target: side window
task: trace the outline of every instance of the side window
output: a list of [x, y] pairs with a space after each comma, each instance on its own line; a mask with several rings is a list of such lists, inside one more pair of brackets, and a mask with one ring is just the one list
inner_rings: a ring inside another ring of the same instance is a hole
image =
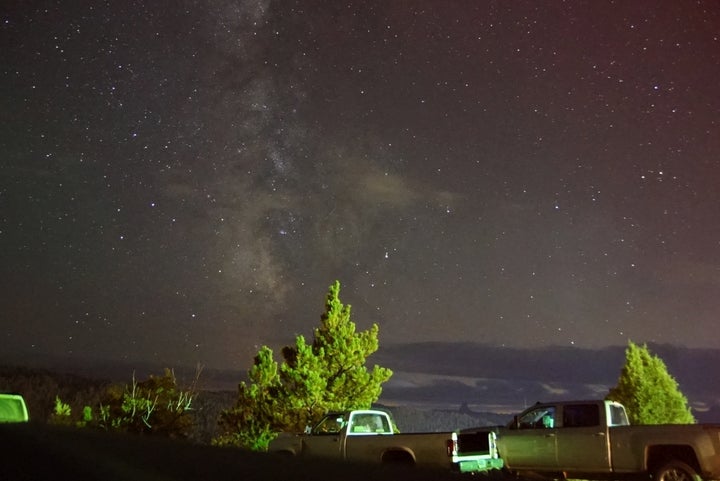
[[555, 408], [552, 406], [547, 406], [527, 412], [518, 419], [518, 427], [521, 429], [537, 429], [554, 428], [555, 424], [554, 420], [555, 418]]
[[618, 406], [610, 405], [610, 425], [614, 426], [618, 426], [629, 425], [629, 421], [628, 421], [626, 413], [624, 409]]
[[589, 427], [600, 425], [599, 404], [578, 404], [576, 405], [565, 405], [563, 409], [563, 427]]
[[343, 428], [345, 424], [344, 418], [340, 415], [336, 415], [334, 416], [329, 416], [325, 418], [314, 428], [313, 433], [318, 435], [329, 434], [336, 434], [340, 432]]

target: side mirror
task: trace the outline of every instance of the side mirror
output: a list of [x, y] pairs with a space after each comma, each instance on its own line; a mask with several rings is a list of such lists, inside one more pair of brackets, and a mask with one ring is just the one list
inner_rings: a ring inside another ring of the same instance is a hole
[[304, 434], [311, 434], [312, 430], [312, 427], [310, 425], [306, 425], [304, 430]]

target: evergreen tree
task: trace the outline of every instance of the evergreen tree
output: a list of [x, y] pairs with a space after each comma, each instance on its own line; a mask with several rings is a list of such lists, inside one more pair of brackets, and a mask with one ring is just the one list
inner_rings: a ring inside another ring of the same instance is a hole
[[356, 332], [356, 325], [350, 320], [351, 306], [342, 304], [339, 298], [340, 284], [337, 280], [329, 289], [320, 327], [315, 329], [312, 343], [308, 343], [302, 335], [297, 336], [295, 345], [283, 347], [282, 353], [284, 361], [280, 367], [272, 358], [272, 350], [266, 346], [261, 349], [249, 374], [249, 384], [241, 383], [235, 407], [222, 412], [220, 423], [225, 433], [215, 440], [215, 444], [235, 445], [257, 450], [265, 450], [277, 431], [301, 431], [307, 426], [315, 423], [328, 411], [368, 408], [379, 398], [382, 390], [381, 385], [391, 377], [392, 371], [375, 365], [370, 371], [365, 365], [368, 357], [378, 349], [378, 327], [375, 323], [368, 331]]
[[279, 403], [281, 388], [278, 375], [278, 365], [273, 359], [273, 351], [264, 345], [255, 357], [254, 365], [249, 372], [249, 385], [242, 381], [238, 387], [238, 397], [233, 407], [221, 412], [219, 422], [223, 434], [212, 440], [212, 445], [225, 446], [240, 446], [255, 450], [266, 450], [269, 443], [275, 436], [276, 424], [275, 419]]
[[356, 325], [350, 320], [351, 306], [342, 304], [339, 298], [340, 283], [336, 281], [329, 289], [324, 313], [321, 318], [321, 327], [314, 329], [313, 345], [308, 345], [302, 336], [298, 336], [295, 347], [283, 348], [284, 363], [281, 369], [281, 376], [284, 386], [295, 394], [290, 397], [289, 416], [285, 425], [296, 429], [315, 422], [328, 411], [369, 408], [379, 397], [382, 390], [381, 385], [391, 377], [392, 371], [375, 365], [369, 372], [365, 366], [366, 358], [378, 349], [378, 326], [374, 323], [368, 331], [356, 332]]
[[626, 353], [626, 361], [619, 378], [617, 385], [610, 390], [607, 399], [621, 402], [626, 408], [631, 424], [686, 424], [695, 422], [686, 398], [679, 389], [678, 383], [668, 372], [665, 364], [659, 357], [652, 355], [646, 345], [639, 346], [630, 341]]

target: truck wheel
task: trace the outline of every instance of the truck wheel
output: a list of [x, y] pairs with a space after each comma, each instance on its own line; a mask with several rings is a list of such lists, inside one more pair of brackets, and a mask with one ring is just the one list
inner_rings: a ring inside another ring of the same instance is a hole
[[684, 462], [673, 460], [662, 466], [653, 473], [653, 481], [701, 481], [701, 478], [694, 468]]

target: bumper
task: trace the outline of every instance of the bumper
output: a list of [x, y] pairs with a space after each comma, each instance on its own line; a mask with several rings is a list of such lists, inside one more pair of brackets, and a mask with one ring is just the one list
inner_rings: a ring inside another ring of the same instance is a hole
[[483, 472], [495, 469], [501, 469], [503, 466], [503, 460], [499, 458], [479, 457], [457, 457], [454, 461], [455, 468], [462, 473]]

